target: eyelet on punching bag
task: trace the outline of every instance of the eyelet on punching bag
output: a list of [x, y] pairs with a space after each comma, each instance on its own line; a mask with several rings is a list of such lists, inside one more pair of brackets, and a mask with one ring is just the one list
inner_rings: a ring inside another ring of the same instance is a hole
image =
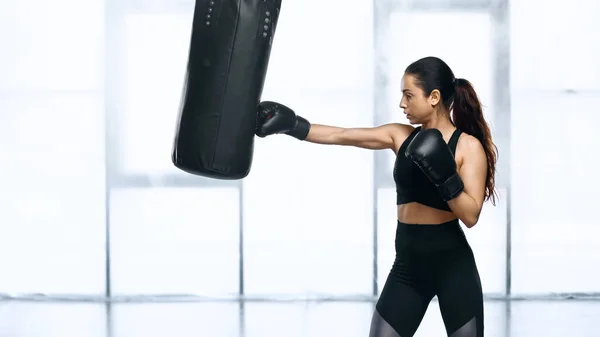
[[177, 120], [172, 157], [173, 165], [188, 173], [209, 178], [228, 180], [242, 179], [248, 175], [252, 164], [254, 145], [254, 132], [257, 106], [260, 101], [270, 56], [272, 42], [281, 6], [281, 0], [197, 0], [195, 4], [187, 68], [181, 104]]

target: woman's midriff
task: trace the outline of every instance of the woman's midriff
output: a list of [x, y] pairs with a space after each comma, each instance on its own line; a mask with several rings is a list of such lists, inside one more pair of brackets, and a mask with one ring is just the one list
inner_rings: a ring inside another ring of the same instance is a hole
[[397, 206], [397, 218], [399, 222], [410, 224], [442, 224], [457, 218], [454, 213], [436, 209], [414, 202]]

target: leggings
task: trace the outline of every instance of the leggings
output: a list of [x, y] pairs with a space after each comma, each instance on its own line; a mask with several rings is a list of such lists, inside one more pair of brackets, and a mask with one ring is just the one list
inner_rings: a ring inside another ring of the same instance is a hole
[[396, 257], [392, 267], [375, 308], [370, 329], [370, 337], [410, 337], [414, 335], [422, 320], [433, 296], [437, 296], [441, 313], [448, 337], [483, 337], [484, 326], [483, 305], [483, 297], [479, 274], [472, 251], [457, 219], [440, 225], [412, 225], [398, 222], [395, 241]]

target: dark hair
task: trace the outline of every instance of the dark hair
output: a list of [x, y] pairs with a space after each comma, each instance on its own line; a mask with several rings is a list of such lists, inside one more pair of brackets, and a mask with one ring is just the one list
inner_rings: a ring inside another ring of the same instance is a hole
[[497, 148], [493, 142], [489, 126], [484, 117], [481, 103], [471, 83], [463, 78], [456, 78], [448, 65], [441, 59], [434, 57], [425, 57], [411, 64], [406, 68], [405, 73], [415, 77], [416, 85], [424, 91], [425, 95], [429, 96], [434, 89], [438, 89], [441, 95], [442, 102], [448, 111], [452, 110], [452, 116], [451, 120], [458, 129], [478, 139], [483, 146], [487, 159], [487, 168], [485, 200], [491, 200], [494, 205], [496, 200], [495, 177], [497, 154]]

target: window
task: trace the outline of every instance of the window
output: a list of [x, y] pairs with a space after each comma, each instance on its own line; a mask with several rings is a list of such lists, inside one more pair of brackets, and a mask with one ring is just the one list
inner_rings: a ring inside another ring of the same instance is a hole
[[[371, 47], [373, 43], [373, 4], [369, 1], [354, 2], [350, 7], [345, 0], [333, 0], [319, 3], [318, 10], [313, 4], [305, 2], [287, 2], [283, 3], [273, 42], [267, 77], [265, 83], [265, 91], [263, 96], [271, 96], [272, 88], [279, 94], [290, 91], [295, 93], [299, 91], [359, 90], [368, 95], [372, 89], [372, 77], [374, 61]], [[343, 15], [335, 15], [335, 24], [332, 24], [332, 13], [339, 13], [343, 7]]]
[[535, 0], [535, 1], [510, 2], [511, 79], [512, 89], [555, 90], [571, 89], [576, 90], [600, 90], [600, 35], [595, 33], [600, 27], [597, 15], [600, 11], [600, 1], [579, 0], [567, 2]]
[[[512, 239], [513, 293], [599, 292], [600, 274], [592, 266], [600, 264], [600, 255], [596, 250], [598, 230], [595, 211], [597, 197], [594, 193], [600, 186], [593, 178], [596, 159], [597, 130], [593, 127], [599, 120], [593, 108], [600, 103], [600, 98], [596, 92], [600, 90], [598, 34], [591, 34], [599, 25], [596, 17], [600, 4], [592, 1], [577, 1], [573, 3], [551, 3], [536, 1], [511, 4], [511, 28], [516, 34], [511, 34], [512, 120], [512, 149], [511, 168], [513, 192], [512, 209]], [[577, 95], [564, 92], [571, 89], [581, 91]], [[570, 22], [568, 26], [556, 24], [560, 22]]]
[[119, 156], [121, 173], [128, 174], [150, 173], [159, 174], [183, 174], [171, 163], [171, 154], [187, 65], [192, 19], [191, 13], [187, 15], [175, 14], [166, 14], [154, 15], [150, 14], [130, 15], [125, 16], [123, 45], [124, 51], [122, 67], [123, 71], [122, 83], [124, 111], [118, 117], [119, 131], [118, 135], [121, 146]]
[[[370, 294], [372, 290], [373, 268], [373, 152], [349, 147], [317, 146], [288, 137], [276, 135], [257, 141], [252, 172], [243, 182], [244, 204], [244, 231], [245, 285], [247, 294], [295, 294], [322, 293], [338, 295]], [[364, 105], [369, 101], [356, 95], [338, 94], [310, 94], [303, 92], [292, 96], [277, 96], [308, 118], [318, 123], [365, 125], [371, 117]]]
[[[585, 335], [584, 331], [593, 331], [597, 326], [597, 318], [600, 313], [596, 300], [586, 301], [569, 300], [553, 301], [539, 301], [512, 301], [510, 311], [510, 323], [505, 325], [510, 329], [509, 335], [521, 334], [525, 336], [546, 335], [566, 336], [573, 335]], [[490, 331], [486, 325], [486, 331]]]
[[30, 0], [28, 1], [1, 1], [0, 6], [0, 44], [4, 50], [0, 64], [0, 90], [32, 90], [36, 91], [55, 90], [79, 91], [84, 90], [101, 90], [103, 85], [104, 1], [98, 0], [88, 1], [60, 0], [54, 1]]
[[600, 265], [600, 254], [597, 248], [597, 238], [600, 232], [597, 222], [597, 192], [600, 188], [600, 183], [595, 179], [597, 164], [597, 125], [600, 118], [593, 107], [600, 105], [600, 97], [595, 94], [571, 94], [552, 92], [521, 91], [512, 94], [512, 149], [511, 168], [513, 192], [512, 209], [512, 239], [513, 293], [600, 292], [600, 273], [597, 268], [589, 267]]
[[185, 331], [184, 336], [238, 336], [241, 330], [240, 323], [240, 304], [236, 302], [215, 302], [201, 303], [196, 302], [192, 303], [140, 303], [113, 304], [111, 312], [113, 316], [111, 323], [111, 332], [116, 336], [147, 336], [158, 335], [171, 336], [173, 332], [173, 326], [177, 326], [180, 331]]
[[[245, 290], [247, 295], [304, 295], [317, 294], [340, 295], [372, 294], [373, 269], [373, 151], [337, 146], [318, 146], [283, 136], [273, 136], [256, 141], [252, 172], [243, 182]], [[336, 24], [323, 27], [344, 2], [322, 2], [317, 12], [312, 5], [302, 2], [287, 2], [282, 9], [274, 41], [262, 99], [277, 101], [287, 105], [311, 122], [340, 126], [371, 126], [373, 121], [372, 106], [372, 52], [363, 46], [372, 46], [372, 3], [366, 3], [345, 7], [344, 15], [336, 17]]]
[[0, 197], [3, 217], [0, 223], [0, 268], [3, 272], [0, 287], [4, 293], [18, 293], [103, 294], [105, 289], [105, 220], [104, 121], [101, 96], [89, 95], [50, 94], [52, 95], [13, 94], [0, 96], [0, 155], [3, 173], [0, 177]]
[[[10, 315], [12, 318], [3, 320], [2, 329], [9, 330], [11, 335], [18, 336], [29, 335], [38, 331], [42, 331], [46, 335], [79, 336], [87, 334], [91, 331], [98, 336], [109, 335], [111, 327], [107, 322], [119, 321], [106, 317], [113, 311], [114, 306], [107, 310], [107, 305], [92, 302], [48, 301], [42, 304], [25, 301], [11, 301], [10, 305], [2, 307], [2, 314], [6, 316]], [[69, 317], [69, 324], [65, 324], [65, 317]], [[36, 322], [33, 324], [28, 322]]]
[[368, 336], [371, 318], [373, 311], [373, 304], [368, 302], [360, 302], [354, 303], [350, 302], [296, 303], [269, 303], [251, 302], [245, 304], [244, 316], [245, 320], [245, 337], [279, 336], [284, 332], [291, 331], [290, 336]]
[[153, 188], [151, 189], [113, 189], [111, 196], [111, 286], [114, 295], [146, 294], [193, 294], [205, 296], [237, 295], [239, 287], [239, 191], [233, 188]]

